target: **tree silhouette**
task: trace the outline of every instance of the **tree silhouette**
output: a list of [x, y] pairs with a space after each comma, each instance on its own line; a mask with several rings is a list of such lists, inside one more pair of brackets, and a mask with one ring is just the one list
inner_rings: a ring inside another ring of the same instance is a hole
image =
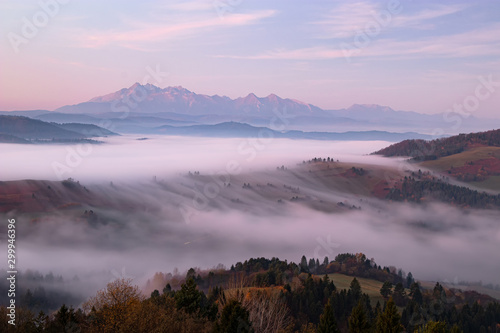
[[226, 304], [222, 310], [220, 321], [215, 324], [214, 331], [216, 333], [253, 333], [254, 331], [249, 320], [249, 314], [247, 310], [241, 305], [241, 303], [235, 300], [231, 300]]
[[397, 306], [405, 306], [406, 298], [406, 292], [401, 282], [398, 282], [395, 287], [392, 295], [395, 302]]
[[305, 272], [309, 272], [307, 260], [304, 254], [301, 259], [301, 261], [300, 265], [301, 271]]
[[349, 328], [349, 333], [361, 333], [370, 332], [371, 326], [362, 300], [359, 300], [357, 305], [354, 307], [348, 320]]
[[143, 298], [141, 295], [138, 287], [131, 284], [132, 279], [118, 279], [109, 283], [105, 289], [97, 292], [96, 296], [92, 297], [86, 302], [83, 305], [84, 310], [95, 318], [93, 325], [101, 332], [119, 332], [126, 326], [125, 321], [134, 312], [136, 307], [139, 305]]
[[350, 284], [350, 290], [352, 293], [355, 300], [358, 300], [361, 296], [361, 287], [357, 279], [355, 278], [354, 277]]
[[322, 315], [320, 317], [320, 322], [318, 326], [318, 333], [340, 333], [339, 328], [338, 330], [337, 324], [332, 306], [331, 305], [331, 301], [329, 300], [323, 311]]
[[380, 290], [380, 294], [386, 299], [389, 297], [392, 292], [392, 283], [389, 281], [385, 281]]
[[390, 298], [386, 305], [385, 310], [377, 317], [376, 328], [375, 333], [400, 333], [404, 329], [400, 322], [401, 318], [399, 314], [396, 306], [392, 298]]
[[183, 308], [186, 312], [191, 314], [195, 312], [200, 309], [202, 297], [202, 293], [198, 291], [196, 283], [191, 276], [185, 283], [181, 285], [181, 289], [177, 292], [176, 292], [174, 297], [176, 301], [177, 308], [179, 309]]

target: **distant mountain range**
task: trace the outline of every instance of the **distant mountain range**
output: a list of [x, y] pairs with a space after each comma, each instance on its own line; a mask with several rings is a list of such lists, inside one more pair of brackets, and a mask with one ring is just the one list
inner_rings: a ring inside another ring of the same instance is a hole
[[273, 94], [266, 97], [257, 97], [253, 92], [244, 97], [233, 99], [226, 96], [197, 94], [179, 86], [162, 88], [149, 84], [143, 85], [136, 83], [130, 87], [105, 95], [93, 98], [86, 102], [61, 107], [53, 111], [40, 110], [0, 112], [5, 115], [18, 115], [55, 123], [81, 123], [97, 125], [121, 133], [151, 133], [152, 129], [161, 126], [213, 125], [228, 122], [237, 122], [259, 127], [278, 128], [284, 131], [296, 130], [314, 132], [383, 131], [404, 133], [413, 132], [432, 134], [438, 129], [443, 133], [448, 135], [485, 130], [500, 126], [500, 119], [481, 119], [470, 116], [457, 127], [457, 119], [462, 120], [458, 114], [440, 114], [430, 115], [407, 111], [396, 111], [387, 106], [360, 104], [355, 104], [348, 108], [337, 110], [324, 110], [316, 106], [293, 99], [283, 98]]
[[295, 130], [282, 132], [270, 129], [266, 127], [255, 127], [247, 124], [234, 122], [226, 122], [213, 125], [172, 126], [166, 125], [153, 129], [151, 133], [160, 134], [187, 136], [216, 137], [252, 137], [256, 138], [260, 137], [265, 138], [269, 137], [278, 138], [298, 139], [351, 141], [355, 140], [370, 141], [377, 140], [394, 142], [409, 138], [418, 139], [430, 139], [431, 136], [412, 132], [400, 133], [394, 133], [383, 131], [350, 131], [341, 133], [331, 132], [307, 132]]
[[174, 87], [160, 88], [150, 84], [143, 85], [136, 83], [129, 88], [125, 88], [113, 93], [91, 99], [87, 102], [69, 106], [64, 106], [54, 111], [64, 113], [75, 113], [92, 114], [126, 110], [144, 113], [151, 113], [170, 112], [189, 115], [223, 115], [236, 116], [247, 115], [268, 117], [274, 115], [273, 110], [285, 110], [293, 116], [305, 115], [322, 115], [323, 110], [310, 104], [290, 99], [283, 99], [273, 94], [263, 98], [259, 98], [252, 92], [245, 97], [241, 97], [233, 100], [225, 96], [197, 94], [179, 86]]
[[[215, 137], [225, 138], [229, 137], [238, 138], [249, 137], [302, 139], [319, 140], [378, 140], [394, 142], [406, 139], [430, 139], [430, 136], [416, 133], [394, 133], [382, 131], [367, 131], [336, 133], [332, 132], [277, 131], [264, 127], [257, 127], [243, 123], [231, 122], [227, 122], [211, 125], [172, 126], [165, 125], [144, 130], [148, 134], [158, 134], [178, 136]], [[71, 141], [99, 137], [117, 135], [117, 134], [103, 128], [90, 124], [69, 123], [65, 124], [50, 123], [21, 116], [0, 116], [0, 142], [13, 143], [28, 143], [32, 140], [62, 140]]]
[[[54, 111], [59, 113], [92, 115], [101, 114], [106, 116], [131, 113], [140, 117], [145, 116], [201, 124], [213, 124], [230, 121], [246, 123], [257, 126], [269, 126], [270, 121], [280, 117], [286, 120], [287, 130], [330, 131], [379, 130], [403, 132], [410, 131], [433, 133], [436, 128], [442, 129], [444, 133], [453, 134], [454, 131], [474, 131], [491, 129], [492, 120], [485, 121], [471, 116], [457, 130], [455, 121], [446, 121], [457, 115], [449, 114], [445, 119], [444, 114], [430, 115], [407, 111], [396, 111], [387, 106], [359, 104], [355, 104], [348, 108], [337, 110], [324, 110], [316, 106], [293, 99], [282, 98], [274, 94], [260, 98], [251, 93], [244, 97], [233, 99], [226, 96], [197, 94], [179, 86], [162, 88], [149, 84], [143, 85], [136, 83], [130, 87], [122, 89], [113, 93], [93, 98], [87, 102], [61, 107]], [[493, 121], [500, 127], [500, 120]], [[133, 120], [142, 122], [137, 118]], [[170, 125], [176, 125], [171, 123], [164, 123]]]

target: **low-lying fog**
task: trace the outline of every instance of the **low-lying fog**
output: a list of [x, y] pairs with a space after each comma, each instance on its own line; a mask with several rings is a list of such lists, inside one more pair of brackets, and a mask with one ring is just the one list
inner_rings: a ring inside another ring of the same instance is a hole
[[[252, 257], [277, 257], [298, 262], [302, 256], [333, 259], [340, 252], [363, 252], [381, 265], [392, 265], [412, 272], [417, 279], [448, 281], [479, 281], [497, 284], [500, 273], [500, 230], [497, 211], [461, 210], [442, 204], [422, 206], [381, 201], [352, 194], [327, 190], [319, 184], [301, 182], [300, 178], [285, 172], [276, 172], [276, 167], [283, 165], [291, 169], [303, 161], [315, 157], [332, 157], [336, 160], [383, 165], [404, 169], [401, 161], [365, 155], [386, 146], [388, 142], [348, 142], [158, 137], [142, 140], [127, 136], [105, 140], [107, 144], [92, 146], [90, 153], [66, 160], [68, 155], [78, 151], [78, 146], [2, 145], [1, 180], [75, 178], [94, 192], [115, 199], [123, 198], [141, 203], [141, 209], [133, 212], [114, 210], [102, 213], [115, 222], [90, 226], [60, 213], [35, 225], [28, 221], [35, 216], [15, 216], [22, 227], [18, 230], [18, 270], [30, 269], [59, 274], [71, 278], [77, 274], [85, 294], [92, 294], [114, 277], [134, 277], [139, 285], [158, 271], [171, 272], [177, 267], [181, 272], [191, 267], [210, 268], [222, 263], [227, 266]], [[197, 201], [187, 171], [199, 171], [203, 174], [218, 173], [220, 182], [242, 182], [247, 179], [265, 184], [300, 186], [301, 192], [328, 202], [347, 202], [363, 209], [334, 213], [325, 213], [294, 202], [287, 202], [281, 205], [234, 185], [230, 193], [221, 184], [207, 203]], [[66, 173], [58, 175], [53, 168], [55, 161]], [[231, 205], [230, 198], [243, 200], [241, 205]], [[226, 173], [240, 166], [234, 177]]]
[[[61, 180], [71, 177], [80, 181], [125, 180], [150, 178], [154, 176], [162, 177], [167, 175], [191, 171], [210, 172], [223, 172], [229, 164], [240, 166], [245, 171], [267, 167], [274, 167], [283, 165], [294, 165], [301, 161], [316, 157], [330, 157], [361, 161], [367, 158], [362, 156], [392, 144], [384, 141], [358, 141], [354, 142], [340, 141], [298, 140], [265, 138], [233, 139], [200, 138], [161, 136], [150, 136], [146, 139], [136, 136], [122, 136], [102, 139], [107, 143], [100, 145], [83, 144], [77, 145], [32, 145], [4, 144], [0, 145], [2, 160], [0, 167], [0, 180], [35, 179]], [[370, 160], [374, 163], [387, 163], [384, 158], [371, 156]]]

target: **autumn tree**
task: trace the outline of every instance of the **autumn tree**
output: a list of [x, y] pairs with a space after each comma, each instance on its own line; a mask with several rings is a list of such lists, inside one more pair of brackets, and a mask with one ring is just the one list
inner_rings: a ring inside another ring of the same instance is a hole
[[147, 333], [157, 332], [168, 333], [176, 333], [180, 332], [191, 333], [207, 333], [212, 331], [213, 325], [213, 321], [208, 320], [207, 318], [201, 317], [196, 314], [189, 314], [183, 309], [178, 309], [174, 298], [166, 295], [160, 295], [165, 300], [159, 304], [150, 299], [145, 300], [141, 302], [137, 310], [129, 316], [124, 324], [125, 330], [122, 332]]
[[124, 322], [137, 308], [143, 298], [137, 286], [132, 285], [132, 279], [118, 279], [107, 284], [106, 288], [97, 292], [95, 296], [91, 297], [88, 301], [83, 304], [83, 308], [86, 313], [91, 314], [93, 319], [91, 325], [96, 331], [103, 332], [118, 332], [125, 331], [125, 327]]
[[448, 332], [446, 323], [444, 322], [428, 321], [430, 322], [426, 323], [424, 327], [419, 329], [419, 330], [415, 332], [419, 333], [446, 333]]
[[242, 304], [249, 313], [249, 318], [256, 333], [266, 333], [277, 332], [287, 327], [289, 323], [289, 312], [283, 298], [281, 298], [278, 294], [267, 291], [259, 290], [253, 292], [248, 292], [243, 299]]

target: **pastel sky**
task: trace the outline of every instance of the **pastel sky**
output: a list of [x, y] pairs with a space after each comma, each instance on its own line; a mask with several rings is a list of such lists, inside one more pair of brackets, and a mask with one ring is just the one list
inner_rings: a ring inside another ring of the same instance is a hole
[[[148, 82], [162, 87], [180, 85], [196, 93], [225, 95], [234, 98], [253, 92], [258, 96], [277, 95], [301, 100], [326, 109], [339, 109], [358, 103], [387, 105], [397, 110], [410, 110], [426, 113], [444, 112], [456, 103], [479, 101], [474, 113], [479, 116], [500, 117], [500, 1], [423, 1], [393, 0], [388, 1], [218, 0], [183, 1], [153, 0], [133, 1], [109, 0], [0, 0], [0, 110], [53, 109], [68, 104], [75, 104], [131, 85], [135, 82]], [[481, 98], [477, 98], [478, 76], [494, 82], [479, 89]], [[150, 75], [151, 68], [169, 73], [159, 80]]]

